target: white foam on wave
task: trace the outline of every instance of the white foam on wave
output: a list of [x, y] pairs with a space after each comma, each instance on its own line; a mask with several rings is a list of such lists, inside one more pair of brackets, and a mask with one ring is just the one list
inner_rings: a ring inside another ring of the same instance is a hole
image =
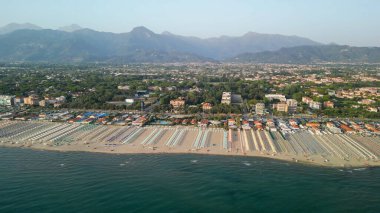
[[243, 164], [247, 166], [251, 166], [251, 163], [247, 162], [243, 162]]
[[359, 171], [363, 171], [367, 169], [368, 168], [357, 168], [352, 170]]

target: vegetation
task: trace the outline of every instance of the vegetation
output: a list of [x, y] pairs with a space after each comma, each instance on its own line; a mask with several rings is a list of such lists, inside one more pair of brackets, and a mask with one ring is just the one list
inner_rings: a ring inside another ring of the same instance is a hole
[[[24, 97], [35, 94], [41, 98], [65, 96], [67, 101], [60, 107], [78, 109], [135, 110], [140, 110], [142, 103], [147, 110], [157, 113], [178, 111], [182, 113], [215, 115], [222, 114], [239, 114], [248, 112], [258, 103], [265, 103], [268, 111], [277, 115], [286, 115], [286, 113], [272, 111], [271, 105], [278, 102], [278, 100], [269, 101], [264, 94], [275, 93], [282, 94], [289, 98], [297, 100], [299, 104], [298, 112], [302, 113], [317, 114], [328, 116], [379, 118], [379, 113], [367, 111], [366, 106], [351, 107], [359, 104], [360, 98], [347, 99], [328, 95], [329, 91], [350, 90], [365, 87], [380, 87], [380, 81], [360, 81], [350, 77], [358, 70], [364, 70], [367, 76], [376, 76], [377, 66], [371, 65], [364, 67], [353, 66], [317, 67], [308, 71], [300, 69], [296, 72], [290, 72], [280, 66], [280, 71], [272, 72], [267, 75], [276, 77], [276, 82], [264, 75], [260, 80], [247, 80], [246, 77], [254, 74], [246, 74], [242, 72], [240, 66], [227, 67], [223, 74], [213, 74], [220, 69], [225, 69], [225, 65], [201, 65], [197, 67], [182, 65], [135, 65], [113, 66], [89, 64], [78, 65], [26, 64], [2, 64], [0, 71], [0, 94]], [[324, 108], [320, 110], [312, 110], [305, 104], [301, 104], [302, 96], [307, 96], [318, 102], [332, 101], [336, 108]], [[334, 78], [348, 78], [347, 82], [335, 83], [326, 83], [300, 82], [294, 79], [307, 78], [312, 75], [318, 80], [325, 77]], [[221, 103], [221, 95], [226, 91], [241, 95], [244, 103], [228, 105]], [[179, 110], [174, 110], [169, 101], [183, 96], [187, 104]], [[212, 109], [204, 111], [201, 105], [206, 102], [212, 104]], [[376, 102], [371, 104], [372, 107], [380, 107], [380, 103], [378, 97], [372, 97]], [[253, 69], [257, 71], [262, 71], [264, 66], [252, 65]], [[134, 103], [128, 105], [124, 99], [134, 99]]]

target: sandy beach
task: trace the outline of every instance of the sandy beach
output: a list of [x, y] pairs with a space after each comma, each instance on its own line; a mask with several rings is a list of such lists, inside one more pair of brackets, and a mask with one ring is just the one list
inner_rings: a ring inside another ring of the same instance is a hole
[[380, 154], [380, 137], [340, 134], [326, 134], [316, 135], [304, 130], [292, 134], [284, 135], [278, 132], [272, 132], [265, 130], [233, 130], [229, 131], [219, 128], [202, 128], [190, 126], [172, 126], [168, 127], [154, 126], [141, 127], [129, 126], [103, 126], [31, 121], [0, 121], [0, 146], [16, 147], [60, 151], [79, 151], [123, 154], [124, 153], [183, 153], [240, 156], [256, 156], [301, 163], [332, 167], [355, 167], [380, 166], [379, 158]]

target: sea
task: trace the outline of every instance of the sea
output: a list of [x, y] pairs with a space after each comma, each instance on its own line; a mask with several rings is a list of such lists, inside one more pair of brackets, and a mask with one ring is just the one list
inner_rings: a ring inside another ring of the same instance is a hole
[[361, 212], [380, 213], [380, 168], [348, 168], [344, 169], [320, 167], [256, 157], [240, 157], [185, 154], [106, 154], [79, 152], [62, 152], [46, 151], [18, 148], [0, 148], [0, 212], [148, 212], [291, 212], [325, 212]]

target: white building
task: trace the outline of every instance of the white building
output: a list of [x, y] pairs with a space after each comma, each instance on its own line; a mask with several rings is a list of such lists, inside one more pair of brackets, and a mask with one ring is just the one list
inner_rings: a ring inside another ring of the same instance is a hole
[[285, 102], [286, 100], [286, 99], [285, 95], [277, 94], [266, 94], [265, 97], [266, 98], [270, 101], [274, 100], [278, 100], [282, 102]]
[[126, 85], [125, 86], [121, 85], [117, 87], [119, 88], [117, 89], [121, 90], [125, 90], [126, 91], [130, 89], [130, 86]]
[[265, 113], [265, 104], [263, 103], [257, 103], [255, 106], [255, 110], [256, 114], [260, 115], [264, 115]]
[[309, 107], [312, 109], [314, 109], [318, 110], [322, 108], [322, 104], [319, 102], [318, 102], [313, 101], [309, 103]]
[[11, 106], [13, 103], [14, 96], [4, 95], [0, 95], [0, 105], [3, 106]]
[[133, 104], [134, 103], [134, 99], [125, 99], [125, 102], [128, 104]]
[[221, 102], [222, 104], [226, 104], [230, 105], [231, 103], [231, 92], [223, 92]]

